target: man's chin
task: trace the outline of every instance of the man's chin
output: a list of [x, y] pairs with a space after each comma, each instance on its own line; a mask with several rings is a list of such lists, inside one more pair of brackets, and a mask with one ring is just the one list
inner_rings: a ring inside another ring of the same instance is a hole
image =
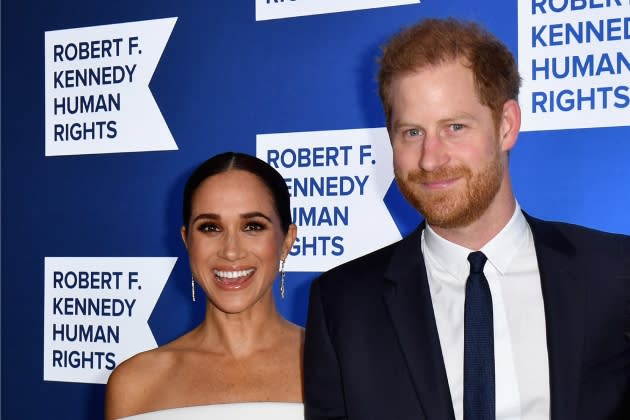
[[443, 229], [455, 229], [464, 228], [470, 225], [474, 220], [468, 220], [467, 218], [457, 217], [429, 217], [425, 216], [426, 223], [432, 227], [435, 227]]
[[447, 229], [462, 228], [471, 224], [479, 217], [479, 213], [473, 204], [461, 198], [460, 196], [458, 200], [454, 200], [453, 194], [445, 194], [444, 196], [434, 195], [431, 198], [427, 197], [423, 200], [416, 200], [416, 209], [422, 214], [428, 224], [433, 227], [437, 227]]
[[426, 222], [432, 227], [436, 227], [446, 229], [451, 229], [464, 227], [471, 223], [467, 221], [465, 217], [457, 214], [441, 214], [437, 212], [425, 210], [423, 213], [421, 210], [421, 213], [424, 217]]

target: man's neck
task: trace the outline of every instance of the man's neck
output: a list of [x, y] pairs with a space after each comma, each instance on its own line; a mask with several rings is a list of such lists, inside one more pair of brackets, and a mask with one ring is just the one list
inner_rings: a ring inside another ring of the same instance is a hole
[[479, 250], [499, 233], [507, 224], [513, 216], [516, 206], [516, 201], [510, 189], [509, 194], [502, 197], [497, 195], [487, 210], [480, 218], [466, 226], [454, 228], [444, 228], [431, 225], [431, 228], [441, 237], [449, 241], [472, 250]]

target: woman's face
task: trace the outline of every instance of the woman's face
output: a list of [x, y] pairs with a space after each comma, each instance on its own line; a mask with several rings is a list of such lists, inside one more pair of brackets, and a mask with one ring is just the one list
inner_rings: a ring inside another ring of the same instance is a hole
[[270, 192], [264, 183], [252, 173], [241, 170], [230, 170], [205, 179], [192, 196], [191, 213], [188, 229], [182, 227], [182, 236], [187, 248], [192, 272], [195, 279], [205, 291], [211, 304], [226, 313], [242, 313], [260, 302], [272, 302], [271, 286], [278, 273], [280, 260], [288, 254], [296, 234], [296, 226], [291, 224], [287, 236], [282, 232], [281, 223]]

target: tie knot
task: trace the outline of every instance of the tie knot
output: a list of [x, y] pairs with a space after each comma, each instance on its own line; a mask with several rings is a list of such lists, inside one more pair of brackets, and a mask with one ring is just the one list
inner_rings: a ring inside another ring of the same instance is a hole
[[485, 264], [488, 258], [481, 251], [477, 251], [469, 254], [468, 259], [470, 266], [470, 273], [482, 273]]

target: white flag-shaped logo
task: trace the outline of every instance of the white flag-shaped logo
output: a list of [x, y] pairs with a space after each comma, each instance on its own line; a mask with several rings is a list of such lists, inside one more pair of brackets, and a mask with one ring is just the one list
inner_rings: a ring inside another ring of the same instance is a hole
[[278, 170], [283, 176], [291, 194], [292, 218], [298, 229], [298, 234], [285, 267], [286, 271], [304, 271], [321, 272], [399, 240], [401, 236], [383, 200], [393, 178], [392, 153], [386, 128], [368, 128], [347, 130], [266, 134], [257, 136], [257, 156]]
[[258, 21], [329, 13], [342, 12], [413, 4], [419, 4], [421, 0], [345, 0], [341, 1], [337, 0], [312, 0], [308, 1], [292, 0], [256, 0], [256, 20]]
[[175, 24], [177, 18], [162, 19], [52, 31], [45, 33], [45, 72], [46, 156], [70, 155], [171, 150], [176, 150], [177, 146], [149, 88], [150, 81]]
[[105, 383], [114, 367], [134, 354], [156, 347], [156, 342], [147, 322], [173, 268], [177, 257], [45, 257], [44, 380], [91, 383]]

